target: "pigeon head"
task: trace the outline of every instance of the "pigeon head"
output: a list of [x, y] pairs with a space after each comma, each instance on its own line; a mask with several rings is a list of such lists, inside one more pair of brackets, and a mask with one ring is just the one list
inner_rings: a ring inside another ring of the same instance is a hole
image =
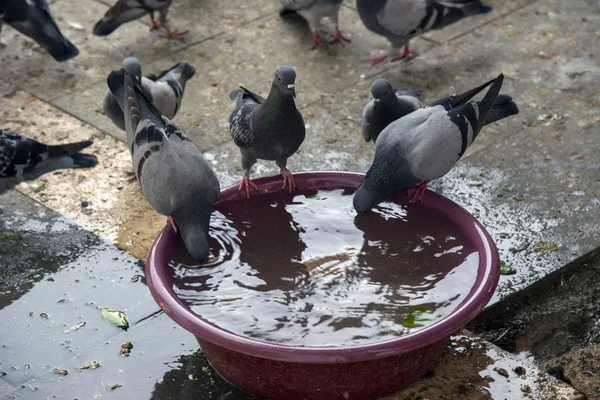
[[394, 90], [390, 82], [384, 79], [377, 79], [372, 83], [371, 87], [371, 91], [374, 101], [375, 105], [379, 104], [382, 100], [384, 102], [389, 99], [393, 99], [396, 95]]
[[353, 205], [355, 209], [358, 213], [364, 214], [373, 208], [386, 199], [387, 195], [381, 192], [369, 190], [365, 185], [364, 182], [356, 192], [353, 199]]
[[142, 73], [141, 63], [140, 62], [137, 58], [133, 57], [128, 57], [130, 58], [126, 58], [123, 62], [123, 68], [130, 73], [130, 74], [138, 79], [138, 81], [141, 81]]
[[275, 72], [273, 80], [273, 84], [279, 91], [279, 93], [286, 96], [290, 95], [296, 98], [295, 85], [296, 73], [293, 68], [284, 66], [285, 67], [279, 67]]
[[203, 221], [198, 222], [193, 218], [175, 218], [175, 221], [179, 230], [184, 243], [189, 253], [196, 261], [201, 262], [205, 261], [209, 257], [210, 249], [208, 243], [208, 224]]

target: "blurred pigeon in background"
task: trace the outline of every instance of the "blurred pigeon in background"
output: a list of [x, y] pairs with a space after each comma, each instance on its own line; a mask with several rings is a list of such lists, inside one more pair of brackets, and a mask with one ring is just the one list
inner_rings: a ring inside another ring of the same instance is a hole
[[49, 6], [46, 0], [0, 0], [0, 30], [3, 23], [6, 23], [21, 33], [29, 37], [35, 41], [43, 48], [58, 62], [64, 62], [78, 55], [80, 50], [66, 38], [65, 38], [51, 15]]
[[[356, 4], [359, 15], [366, 27], [373, 32], [387, 38], [392, 44], [390, 55], [393, 61], [408, 57], [412, 52], [408, 46], [410, 39], [420, 35], [425, 32], [436, 29], [440, 29], [461, 19], [473, 15], [484, 14], [492, 11], [492, 7], [483, 5], [480, 0], [465, 0], [451, 1], [429, 0], [356, 0]], [[388, 55], [366, 60], [374, 65], [386, 60]]]
[[[93, 29], [93, 34], [97, 36], [106, 36], [112, 33], [123, 24], [140, 18], [149, 13], [152, 23], [151, 31], [157, 29], [164, 29], [166, 33], [160, 35], [163, 37], [178, 39], [188, 31], [180, 32], [176, 30], [170, 30], [167, 25], [167, 17], [169, 9], [173, 0], [118, 0], [114, 6], [110, 8], [100, 20], [95, 25]], [[159, 21], [155, 20], [154, 12], [159, 11]]]
[[[484, 125], [519, 113], [518, 108], [510, 96], [499, 94], [504, 77], [501, 73], [497, 78], [465, 93], [446, 97], [436, 101], [397, 120], [389, 125], [381, 133], [376, 143], [376, 150], [373, 163], [367, 173], [364, 182], [355, 194], [353, 201], [356, 211], [362, 213], [378, 205], [396, 190], [409, 188], [410, 203], [421, 201], [429, 181], [440, 178], [449, 172], [473, 142]], [[491, 86], [481, 101], [469, 101], [477, 94], [490, 85]]]
[[[123, 61], [123, 67], [128, 70], [141, 85], [143, 91], [146, 96], [158, 110], [161, 114], [170, 120], [174, 118], [180, 108], [185, 88], [187, 81], [193, 77], [196, 71], [194, 67], [185, 62], [178, 63], [169, 69], [160, 73], [159, 75], [149, 75], [142, 78], [142, 69], [139, 60], [133, 57], [131, 57]], [[103, 107], [106, 116], [112, 120], [114, 124], [125, 131], [124, 115], [120, 105], [109, 89], [105, 95]]]
[[146, 199], [157, 212], [166, 216], [176, 232], [180, 232], [187, 249], [195, 260], [202, 262], [209, 256], [208, 234], [210, 217], [213, 207], [219, 196], [220, 186], [215, 174], [207, 161], [202, 154], [180, 129], [167, 118], [161, 115], [159, 111], [146, 96], [137, 79], [127, 69], [123, 68], [119, 71], [112, 71], [107, 80], [109, 88], [123, 109], [128, 144], [132, 157], [132, 162], [135, 173]]
[[303, 118], [297, 108], [294, 100], [296, 96], [295, 87], [296, 72], [292, 67], [278, 67], [275, 72], [270, 92], [266, 100], [243, 87], [230, 93], [230, 98], [235, 102], [235, 106], [229, 118], [231, 136], [241, 152], [244, 175], [239, 187], [240, 192], [244, 188], [249, 199], [251, 187], [258, 192], [258, 186], [249, 180], [250, 169], [259, 159], [275, 161], [283, 177], [282, 191], [288, 188], [290, 193], [296, 188], [292, 173], [287, 167], [287, 159], [297, 151], [305, 138], [305, 126]]
[[384, 79], [376, 79], [371, 86], [371, 91], [373, 98], [364, 108], [363, 113], [362, 130], [362, 134], [366, 142], [372, 141], [376, 142], [377, 138], [381, 132], [386, 127], [392, 122], [424, 106], [420, 101], [421, 93], [411, 88], [393, 88], [390, 82]]
[[78, 152], [91, 145], [93, 141], [87, 141], [61, 145], [46, 145], [32, 139], [17, 134], [9, 130], [0, 129], [0, 194], [2, 194], [21, 182], [34, 180], [47, 173], [61, 169], [84, 168], [94, 167], [98, 162], [96, 157]]
[[280, 16], [283, 17], [290, 14], [297, 14], [304, 18], [308, 23], [313, 35], [313, 40], [314, 46], [323, 45], [329, 43], [318, 36], [318, 30], [321, 26], [322, 18], [329, 17], [335, 27], [334, 41], [338, 41], [342, 43], [351, 41], [343, 36], [338, 26], [338, 22], [339, 10], [344, 0], [280, 0], [283, 7], [280, 11]]

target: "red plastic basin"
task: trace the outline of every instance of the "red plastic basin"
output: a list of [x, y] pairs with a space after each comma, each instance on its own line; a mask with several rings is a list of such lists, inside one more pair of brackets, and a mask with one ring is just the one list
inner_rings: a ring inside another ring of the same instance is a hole
[[[370, 400], [390, 394], [415, 381], [433, 367], [443, 351], [450, 336], [474, 318], [490, 300], [499, 280], [500, 266], [497, 250], [490, 236], [476, 219], [459, 205], [433, 191], [427, 191], [424, 203], [416, 206], [437, 209], [447, 218], [439, 223], [454, 224], [480, 253], [479, 267], [472, 272], [477, 276], [471, 291], [452, 313], [429, 326], [397, 338], [361, 345], [338, 347], [298, 347], [265, 342], [236, 335], [202, 319], [177, 298], [173, 290], [173, 274], [167, 263], [179, 257], [171, 251], [180, 239], [168, 225], [163, 229], [153, 243], [146, 266], [146, 276], [151, 293], [161, 308], [178, 324], [195, 335], [204, 353], [214, 368], [229, 381], [247, 390], [274, 400], [341, 399]], [[328, 190], [358, 188], [364, 178], [364, 174], [347, 172], [306, 172], [293, 175], [299, 188]], [[254, 180], [262, 191], [275, 192], [281, 188], [282, 178], [277, 176]], [[237, 185], [223, 190], [216, 208], [222, 203], [246, 201], [237, 191]], [[407, 198], [401, 191], [389, 199], [400, 204], [406, 204]]]

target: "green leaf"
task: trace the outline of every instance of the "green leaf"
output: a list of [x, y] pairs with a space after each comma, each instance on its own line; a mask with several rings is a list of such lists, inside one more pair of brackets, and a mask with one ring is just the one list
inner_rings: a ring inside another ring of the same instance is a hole
[[424, 306], [417, 306], [411, 310], [407, 316], [401, 324], [405, 327], [421, 327], [429, 325], [434, 322], [435, 318], [434, 311]]
[[517, 273], [516, 269], [509, 267], [503, 262], [501, 262], [500, 271], [500, 275], [513, 275]]
[[125, 313], [117, 310], [113, 310], [105, 308], [102, 308], [101, 310], [104, 320], [113, 326], [120, 327], [126, 330], [129, 326], [129, 323]]

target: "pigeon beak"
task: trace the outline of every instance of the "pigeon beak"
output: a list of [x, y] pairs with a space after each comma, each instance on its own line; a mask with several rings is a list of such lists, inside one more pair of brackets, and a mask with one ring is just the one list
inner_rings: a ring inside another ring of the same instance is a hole
[[293, 97], [296, 98], [295, 85], [296, 84], [288, 84], [287, 87], [292, 93]]

